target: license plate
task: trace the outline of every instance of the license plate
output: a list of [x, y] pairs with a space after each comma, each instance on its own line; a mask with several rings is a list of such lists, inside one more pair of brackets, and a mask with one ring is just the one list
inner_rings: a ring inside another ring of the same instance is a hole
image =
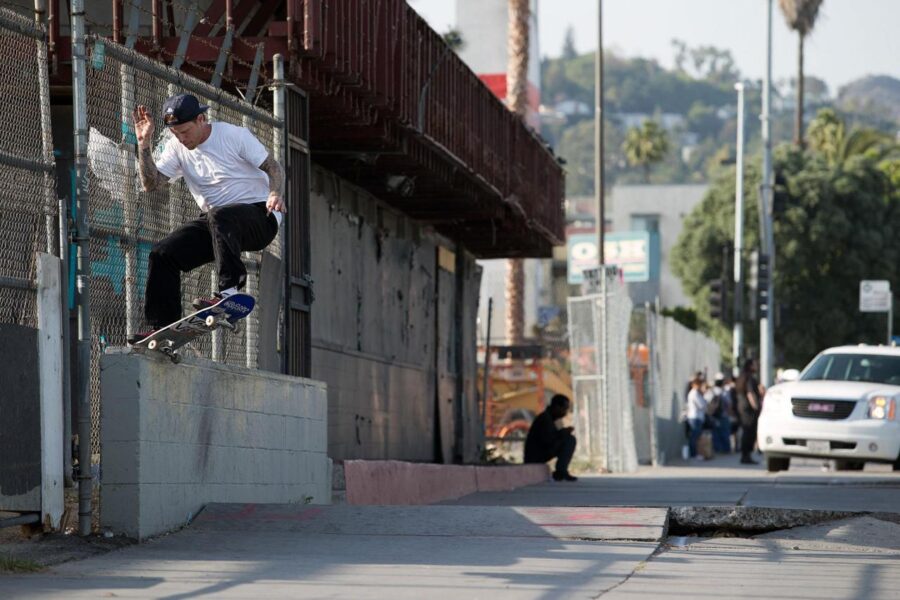
[[830, 442], [826, 441], [812, 440], [807, 440], [807, 448], [810, 453], [821, 454], [826, 454], [830, 452]]
[[808, 409], [810, 412], [825, 413], [835, 413], [835, 404], [831, 403], [825, 403], [813, 402], [809, 404]]

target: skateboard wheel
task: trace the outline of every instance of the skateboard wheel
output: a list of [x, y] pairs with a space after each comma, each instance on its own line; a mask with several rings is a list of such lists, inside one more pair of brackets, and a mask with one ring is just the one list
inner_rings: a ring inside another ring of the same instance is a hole
[[151, 340], [148, 344], [148, 349], [153, 350], [157, 349], [158, 341], [156, 340]]
[[208, 327], [213, 327], [215, 324], [215, 317], [212, 315], [210, 315], [205, 318], [205, 325]]

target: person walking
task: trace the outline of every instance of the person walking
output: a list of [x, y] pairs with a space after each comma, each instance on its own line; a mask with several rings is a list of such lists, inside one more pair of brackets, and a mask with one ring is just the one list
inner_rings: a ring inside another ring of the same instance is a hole
[[697, 372], [691, 382], [691, 387], [687, 397], [686, 413], [687, 421], [689, 428], [689, 457], [702, 460], [703, 457], [698, 454], [697, 449], [697, 444], [704, 428], [707, 406], [707, 402], [705, 398], [703, 389], [705, 381], [702, 372]]
[[757, 368], [754, 359], [748, 359], [744, 364], [742, 371], [736, 383], [735, 388], [737, 403], [737, 408], [741, 424], [741, 464], [759, 464], [752, 456], [757, 434], [757, 423], [761, 408], [762, 396], [762, 390], [757, 378]]
[[569, 414], [570, 402], [566, 396], [557, 393], [551, 400], [550, 406], [536, 417], [532, 423], [527, 435], [525, 443], [524, 458], [524, 463], [545, 463], [553, 458], [557, 458], [553, 479], [557, 481], [577, 481], [577, 477], [570, 474], [568, 468], [576, 447], [576, 441], [572, 427], [557, 428], [556, 422]]
[[711, 419], [713, 444], [713, 448], [716, 453], [729, 454], [731, 450], [730, 436], [731, 432], [731, 420], [728, 412], [730, 401], [725, 385], [725, 375], [720, 372], [715, 375], [714, 384], [708, 395], [709, 406], [706, 411]]
[[283, 199], [285, 175], [282, 167], [249, 129], [222, 122], [209, 122], [206, 115], [208, 106], [201, 105], [194, 95], [180, 94], [167, 99], [163, 106], [163, 122], [172, 135], [159, 158], [154, 162], [151, 146], [155, 129], [153, 118], [145, 105], [136, 106], [133, 116], [138, 145], [140, 177], [144, 191], [152, 191], [183, 177], [200, 210], [198, 217], [184, 224], [151, 248], [146, 288], [144, 317], [149, 329], [129, 336], [128, 343], [133, 344], [181, 318], [181, 274], [215, 261], [218, 278], [218, 290], [211, 298], [196, 298], [192, 304], [198, 309], [208, 307], [243, 288], [246, 282], [246, 270], [241, 259], [241, 251], [259, 251], [268, 246], [276, 236], [286, 207]]

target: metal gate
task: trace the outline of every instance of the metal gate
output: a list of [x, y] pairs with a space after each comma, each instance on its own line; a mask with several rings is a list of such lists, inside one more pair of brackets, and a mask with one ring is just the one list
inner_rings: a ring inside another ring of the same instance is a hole
[[618, 280], [615, 269], [610, 267], [600, 267], [599, 292], [568, 298], [569, 332], [574, 392], [573, 410], [578, 456], [609, 472], [629, 472], [638, 468], [634, 433], [633, 404], [627, 360], [628, 335], [632, 305], [624, 283]]
[[286, 88], [285, 122], [287, 137], [288, 208], [285, 241], [287, 266], [286, 271], [287, 306], [285, 322], [285, 372], [290, 375], [311, 377], [311, 306], [314, 299], [310, 251], [310, 164], [308, 112], [308, 100], [306, 95], [294, 87]]

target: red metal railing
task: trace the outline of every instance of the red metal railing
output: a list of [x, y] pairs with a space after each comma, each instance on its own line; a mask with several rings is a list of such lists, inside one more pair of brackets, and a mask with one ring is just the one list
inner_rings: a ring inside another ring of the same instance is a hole
[[[478, 231], [478, 219], [517, 233], [514, 239], [492, 240], [498, 254], [517, 254], [508, 247], [512, 241], [523, 247], [523, 254], [542, 254], [563, 239], [564, 173], [553, 154], [526, 125], [506, 108], [448, 46], [404, 0], [288, 0], [297, 28], [298, 56], [292, 73], [300, 86], [312, 93], [313, 151], [397, 151], [420, 164], [415, 174], [424, 184], [416, 188], [416, 200], [424, 194], [460, 198], [461, 188], [472, 201], [456, 204], [456, 218], [469, 222], [470, 230]], [[386, 156], [377, 160], [382, 166], [411, 169], [401, 158]], [[442, 165], [453, 181], [429, 179]], [[422, 146], [418, 152], [410, 146]]]

